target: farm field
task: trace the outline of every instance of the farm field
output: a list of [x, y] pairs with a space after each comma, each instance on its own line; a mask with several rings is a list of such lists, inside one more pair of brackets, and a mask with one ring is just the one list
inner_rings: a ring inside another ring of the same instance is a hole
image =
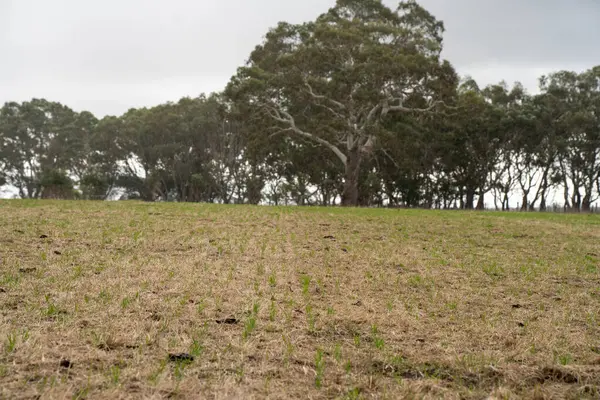
[[414, 398], [598, 398], [600, 394], [600, 216], [479, 212], [234, 206], [166, 203], [39, 201], [0, 201], [0, 399], [206, 398], [210, 399], [295, 398], [327, 399]]

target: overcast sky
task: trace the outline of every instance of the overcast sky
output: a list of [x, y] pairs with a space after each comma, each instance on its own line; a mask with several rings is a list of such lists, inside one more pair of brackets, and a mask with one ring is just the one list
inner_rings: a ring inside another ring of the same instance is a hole
[[[61, 102], [79, 111], [88, 109], [100, 117], [107, 114], [120, 114], [132, 107], [148, 106], [206, 92], [221, 90], [269, 28], [279, 21], [300, 22], [312, 19], [334, 4], [334, 0], [62, 0], [0, 0], [0, 101], [25, 101], [37, 96]], [[520, 80], [530, 91], [535, 91], [539, 75], [558, 69], [584, 70], [600, 63], [600, 0], [420, 0], [422, 4], [446, 24], [444, 57], [451, 61], [461, 75], [471, 75], [481, 84]], [[393, 7], [398, 1], [384, 0]]]

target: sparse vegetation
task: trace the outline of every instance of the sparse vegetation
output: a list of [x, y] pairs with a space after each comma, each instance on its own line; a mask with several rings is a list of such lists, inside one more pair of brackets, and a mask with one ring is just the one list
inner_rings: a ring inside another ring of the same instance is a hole
[[204, 396], [318, 398], [595, 398], [600, 384], [600, 288], [599, 262], [600, 216], [589, 215], [449, 212], [406, 210], [295, 208], [118, 202], [2, 201], [0, 205], [0, 339], [0, 398], [28, 397], [57, 398], [151, 398]]

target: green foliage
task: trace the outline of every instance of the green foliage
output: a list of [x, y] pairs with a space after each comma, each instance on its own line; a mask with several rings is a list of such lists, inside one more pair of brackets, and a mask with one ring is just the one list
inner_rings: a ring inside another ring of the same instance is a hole
[[15, 350], [17, 341], [17, 335], [14, 333], [8, 333], [7, 338], [5, 346], [5, 352], [7, 353], [11, 353]]
[[305, 296], [308, 295], [310, 286], [311, 278], [310, 276], [306, 275], [302, 275], [301, 280], [302, 288], [302, 292]]
[[121, 373], [121, 369], [119, 365], [112, 365], [109, 369], [109, 377], [112, 384], [116, 386], [119, 385]]
[[73, 181], [67, 174], [65, 171], [53, 169], [42, 171], [40, 182], [41, 190], [41, 197], [47, 199], [70, 199], [74, 197], [73, 186]]
[[315, 370], [316, 374], [315, 381], [315, 386], [320, 389], [322, 386], [323, 382], [325, 365], [324, 352], [320, 349], [318, 349], [315, 356]]
[[493, 279], [499, 279], [503, 277], [504, 275], [504, 269], [499, 265], [495, 262], [492, 263], [488, 264], [487, 264], [482, 267], [483, 272]]
[[379, 350], [383, 349], [385, 345], [385, 343], [383, 339], [380, 335], [378, 329], [376, 325], [373, 325], [371, 329], [373, 343], [375, 347]]
[[242, 335], [243, 339], [247, 339], [254, 330], [255, 330], [257, 321], [259, 308], [259, 304], [254, 302], [252, 311], [245, 323], [244, 328]]
[[97, 200], [104, 200], [109, 192], [111, 188], [111, 184], [110, 177], [104, 176], [100, 173], [90, 172], [83, 176], [79, 184], [82, 191], [82, 196], [84, 199]]

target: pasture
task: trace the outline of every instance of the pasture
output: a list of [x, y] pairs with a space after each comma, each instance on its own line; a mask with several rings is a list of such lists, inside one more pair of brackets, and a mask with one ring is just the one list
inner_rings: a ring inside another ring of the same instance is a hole
[[363, 399], [376, 398], [597, 398], [600, 394], [600, 215], [576, 215], [441, 211], [231, 206], [191, 204], [122, 202], [19, 201], [0, 201], [0, 398], [107, 398], [206, 398], [210, 399], [259, 398]]

